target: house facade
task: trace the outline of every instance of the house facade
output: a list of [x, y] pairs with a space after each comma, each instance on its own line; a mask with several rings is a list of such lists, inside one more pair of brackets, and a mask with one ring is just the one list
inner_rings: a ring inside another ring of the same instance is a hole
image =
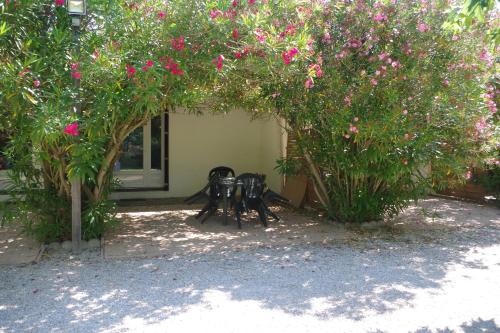
[[[209, 170], [214, 167], [223, 165], [233, 168], [237, 174], [248, 172], [265, 174], [267, 185], [277, 192], [281, 192], [283, 179], [275, 169], [276, 161], [284, 156], [286, 151], [286, 133], [278, 120], [270, 118], [252, 120], [249, 114], [241, 110], [237, 110], [224, 114], [209, 114], [197, 115], [178, 110], [153, 119], [145, 126], [134, 131], [124, 143], [121, 157], [114, 167], [114, 173], [120, 182], [120, 188], [111, 195], [115, 200], [128, 199], [175, 198], [190, 196], [206, 184]], [[5, 189], [8, 184], [7, 170], [8, 166], [4, 165], [0, 171], [0, 191]], [[0, 194], [0, 200], [7, 200], [6, 194]]]

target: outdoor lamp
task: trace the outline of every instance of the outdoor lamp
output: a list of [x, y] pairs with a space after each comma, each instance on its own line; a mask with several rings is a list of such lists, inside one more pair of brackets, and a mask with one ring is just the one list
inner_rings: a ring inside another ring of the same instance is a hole
[[86, 15], [86, 0], [67, 0], [67, 9], [72, 18], [72, 25], [76, 27], [80, 25], [81, 21], [81, 17]]

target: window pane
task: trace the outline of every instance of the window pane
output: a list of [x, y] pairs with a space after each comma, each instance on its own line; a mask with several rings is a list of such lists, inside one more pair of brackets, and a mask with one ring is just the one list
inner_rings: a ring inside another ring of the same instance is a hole
[[161, 117], [157, 117], [151, 120], [151, 169], [161, 170]]
[[121, 156], [119, 161], [120, 165], [114, 168], [120, 170], [129, 169], [134, 170], [143, 169], [143, 127], [139, 127], [125, 139], [123, 146], [123, 152]]

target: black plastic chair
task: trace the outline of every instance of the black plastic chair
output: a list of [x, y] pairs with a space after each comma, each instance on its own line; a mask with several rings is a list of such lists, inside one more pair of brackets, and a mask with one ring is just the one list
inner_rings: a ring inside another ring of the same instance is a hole
[[265, 192], [264, 191], [266, 187], [265, 182], [265, 176], [263, 175], [248, 173], [244, 173], [236, 178], [236, 184], [241, 186], [241, 196], [239, 202], [236, 203], [235, 208], [238, 225], [238, 228], [241, 229], [241, 213], [246, 212], [248, 213], [251, 210], [256, 210], [263, 225], [266, 227], [268, 226], [267, 219], [268, 215], [279, 221], [279, 217], [269, 209], [266, 203], [266, 198], [265, 194], [267, 194], [267, 198], [271, 201], [277, 200], [278, 197], [287, 202], [288, 200], [269, 190]]
[[[210, 170], [208, 178], [208, 184], [204, 188], [193, 195], [189, 197], [185, 201], [186, 203], [191, 204], [203, 198], [208, 199], [208, 202], [196, 216], [196, 219], [198, 219], [206, 213], [205, 217], [201, 220], [201, 224], [202, 223], [217, 211], [220, 202], [224, 197], [223, 186], [219, 184], [219, 179], [229, 177], [234, 177], [235, 173], [233, 169], [225, 166], [220, 166]], [[231, 193], [226, 193], [229, 197], [234, 192], [231, 188]]]

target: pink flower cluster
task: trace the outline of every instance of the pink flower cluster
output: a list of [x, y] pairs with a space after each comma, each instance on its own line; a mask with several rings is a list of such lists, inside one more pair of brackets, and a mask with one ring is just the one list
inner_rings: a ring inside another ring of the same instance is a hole
[[493, 114], [497, 113], [498, 109], [496, 104], [495, 99], [496, 96], [494, 87], [491, 85], [489, 85], [487, 89], [488, 89], [488, 92], [484, 94], [481, 95], [481, 97], [485, 99], [487, 107], [488, 107], [489, 111]]
[[381, 12], [379, 13], [373, 17], [373, 20], [377, 22], [381, 22], [389, 20], [388, 19], [388, 18], [385, 13]]
[[309, 67], [309, 73], [314, 75], [315, 77], [320, 78], [322, 77], [323, 73], [320, 65], [318, 64], [311, 64]]
[[427, 32], [431, 30], [429, 26], [426, 24], [422, 22], [420, 22], [417, 26], [418, 31], [423, 32], [421, 33]]
[[142, 67], [142, 69], [145, 73], [149, 68], [153, 67], [154, 63], [154, 61], [150, 60], [149, 59], [146, 63], [146, 65]]
[[65, 4], [65, 0], [55, 0], [55, 5], [58, 6], [63, 6]]
[[287, 65], [289, 65], [293, 59], [298, 53], [298, 49], [297, 48], [293, 48], [288, 51], [283, 51], [282, 54], [282, 58], [283, 62]]
[[159, 60], [163, 61], [165, 63], [164, 68], [170, 71], [170, 73], [176, 76], [180, 76], [184, 75], [184, 71], [183, 70], [179, 68], [179, 64], [175, 62], [173, 58], [163, 58]]
[[78, 80], [81, 79], [81, 73], [78, 71], [79, 65], [78, 63], [74, 63], [70, 65], [72, 72], [71, 71], [71, 75], [73, 78]]
[[479, 55], [479, 59], [487, 64], [488, 67], [492, 67], [494, 63], [494, 58], [489, 52], [486, 48], [482, 50]]
[[184, 36], [180, 36], [180, 37], [172, 39], [171, 44], [174, 49], [175, 50], [180, 51], [184, 50], [185, 46], [185, 40]]
[[257, 39], [260, 43], [264, 43], [266, 39], [266, 37], [263, 30], [259, 28], [255, 30], [255, 34]]
[[67, 125], [64, 130], [64, 133], [72, 136], [76, 136], [80, 135], [80, 133], [78, 129], [78, 124], [79, 123], [75, 122], [74, 123]]

